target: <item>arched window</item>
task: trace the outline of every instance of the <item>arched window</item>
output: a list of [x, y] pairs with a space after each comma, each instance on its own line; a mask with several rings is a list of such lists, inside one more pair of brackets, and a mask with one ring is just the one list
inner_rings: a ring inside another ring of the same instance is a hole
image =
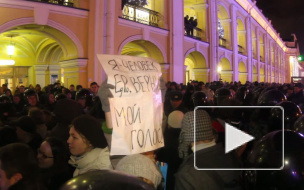
[[224, 29], [219, 19], [218, 22], [218, 28], [219, 38], [224, 38]]

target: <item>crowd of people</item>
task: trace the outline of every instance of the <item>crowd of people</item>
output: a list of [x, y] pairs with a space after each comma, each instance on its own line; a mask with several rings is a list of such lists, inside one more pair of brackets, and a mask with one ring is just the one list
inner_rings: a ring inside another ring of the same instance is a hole
[[[219, 81], [207, 83], [196, 81], [191, 81], [185, 85], [169, 81], [162, 86], [164, 109], [163, 130], [165, 147], [147, 153], [124, 156], [110, 156], [112, 126], [107, 126], [106, 115], [110, 110], [108, 99], [112, 95], [108, 89], [112, 87], [104, 83], [100, 86], [93, 81], [88, 89], [72, 85], [65, 89], [59, 81], [51, 85], [46, 86], [42, 89], [40, 85], [26, 87], [22, 85], [15, 89], [9, 89], [7, 84], [3, 84], [0, 90], [0, 190], [15, 189], [59, 189], [64, 185], [67, 190], [77, 177], [88, 175], [93, 171], [110, 171], [115, 170], [120, 173], [107, 173], [114, 176], [118, 180], [98, 180], [94, 183], [109, 183], [118, 184], [124, 178], [134, 177], [133, 181], [144, 189], [244, 189], [298, 189], [303, 186], [303, 178], [299, 173], [304, 172], [303, 161], [298, 163], [293, 161], [304, 156], [304, 151], [297, 147], [293, 148], [290, 154], [289, 167], [300, 176], [295, 177], [295, 173], [282, 172], [256, 173], [237, 171], [205, 171], [197, 170], [194, 166], [194, 152], [196, 152], [196, 167], [201, 168], [236, 168], [261, 166], [270, 168], [276, 167], [279, 162], [279, 158], [268, 159], [269, 152], [279, 152], [278, 138], [283, 132], [280, 117], [284, 116], [284, 128], [290, 130], [286, 137], [285, 147], [304, 142], [304, 117], [301, 112], [304, 108], [304, 100], [303, 87], [301, 83], [287, 84], [248, 82], [244, 84], [237, 82], [226, 83]], [[255, 136], [255, 140], [225, 154], [225, 122], [230, 124], [245, 132]], [[279, 109], [274, 108], [267, 110], [257, 109], [251, 112], [245, 109], [230, 108], [225, 110], [221, 109], [203, 108], [193, 111], [198, 106], [282, 106], [285, 111], [284, 115]], [[268, 151], [261, 151], [259, 139], [275, 142], [275, 146], [266, 146]], [[165, 177], [160, 169], [154, 162], [168, 163], [168, 167]], [[194, 142], [194, 123], [196, 123], [196, 137]], [[146, 185], [139, 184], [138, 179]], [[280, 183], [275, 181], [280, 178]], [[289, 154], [288, 150], [284, 153]]]

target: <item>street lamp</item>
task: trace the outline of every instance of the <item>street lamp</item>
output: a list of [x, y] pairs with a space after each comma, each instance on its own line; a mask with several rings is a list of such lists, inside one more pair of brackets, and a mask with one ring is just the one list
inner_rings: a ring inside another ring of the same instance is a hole
[[219, 74], [219, 80], [221, 80], [221, 75], [222, 67], [220, 66], [218, 66], [217, 70]]

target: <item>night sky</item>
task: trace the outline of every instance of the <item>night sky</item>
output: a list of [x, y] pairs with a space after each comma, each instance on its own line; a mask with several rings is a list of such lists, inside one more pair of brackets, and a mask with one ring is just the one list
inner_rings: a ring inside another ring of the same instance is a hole
[[264, 15], [269, 19], [272, 20], [272, 24], [274, 28], [280, 35], [282, 39], [290, 39], [293, 32], [298, 39], [301, 54], [304, 55], [304, 0], [257, 0], [257, 6], [262, 10]]

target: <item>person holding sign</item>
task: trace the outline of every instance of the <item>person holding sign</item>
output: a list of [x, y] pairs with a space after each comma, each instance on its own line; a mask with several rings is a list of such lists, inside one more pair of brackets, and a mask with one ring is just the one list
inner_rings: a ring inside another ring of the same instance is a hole
[[97, 55], [98, 58], [107, 76], [107, 82], [103, 83], [100, 88], [98, 93], [106, 116], [107, 127], [112, 129], [110, 155], [127, 155], [153, 151], [164, 146], [162, 130], [163, 106], [161, 89], [160, 86], [161, 68], [159, 64], [150, 58], [118, 55]]
[[73, 120], [69, 133], [70, 135], [67, 141], [68, 142], [70, 151], [72, 155], [68, 163], [75, 167], [76, 167], [73, 176], [74, 177], [92, 170], [113, 169], [110, 161], [109, 152], [108, 146], [102, 130], [98, 121], [93, 116], [87, 115], [81, 115]]

